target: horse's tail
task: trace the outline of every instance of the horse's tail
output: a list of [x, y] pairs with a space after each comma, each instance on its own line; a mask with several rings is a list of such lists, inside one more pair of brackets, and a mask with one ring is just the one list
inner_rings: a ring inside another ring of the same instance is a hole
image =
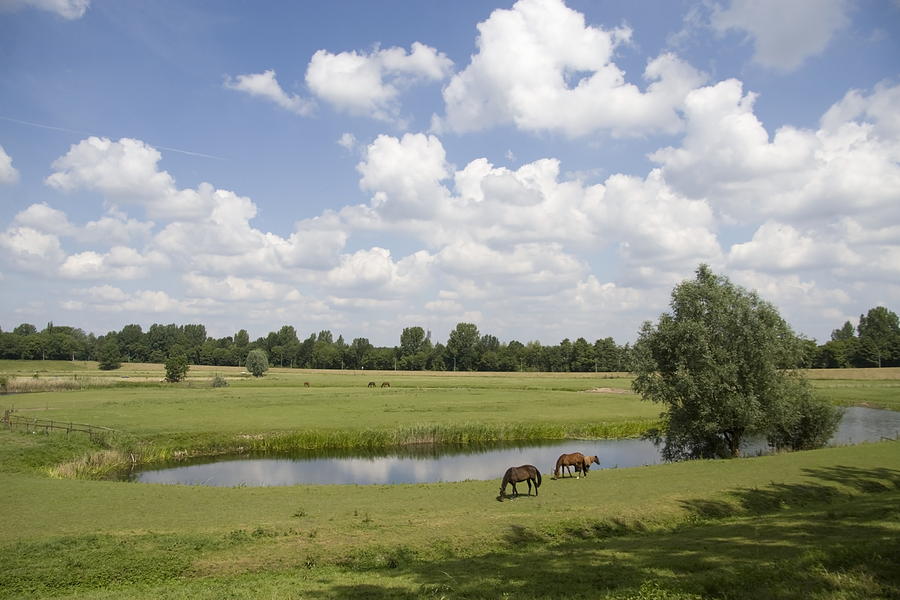
[[541, 486], [542, 478], [541, 473], [539, 469], [535, 469], [536, 473], [536, 488]]

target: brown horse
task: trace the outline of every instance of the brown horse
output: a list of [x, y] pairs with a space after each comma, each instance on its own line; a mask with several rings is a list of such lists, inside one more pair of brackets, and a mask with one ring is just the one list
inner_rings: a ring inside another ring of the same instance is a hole
[[582, 453], [576, 452], [575, 453], [563, 454], [558, 458], [554, 471], [554, 478], [560, 477], [560, 470], [564, 468], [563, 477], [566, 471], [572, 477], [571, 467], [575, 467], [576, 472], [586, 476], [590, 465], [593, 463], [599, 464], [598, 456], [584, 456]]
[[367, 387], [372, 388], [376, 387], [376, 383], [374, 381], [370, 381]]
[[382, 388], [389, 388], [391, 387], [389, 382], [383, 382], [381, 385]]
[[512, 485], [513, 492], [515, 496], [519, 495], [516, 488], [516, 483], [527, 481], [528, 485], [528, 495], [531, 495], [532, 482], [534, 482], [535, 496], [538, 496], [538, 488], [541, 484], [542, 479], [540, 471], [532, 465], [524, 465], [517, 467], [510, 467], [505, 473], [500, 487], [500, 491], [497, 500], [502, 501], [504, 497], [507, 497], [505, 491], [508, 484]]
[[310, 383], [308, 382], [304, 382], [304, 387], [308, 388], [310, 387]]

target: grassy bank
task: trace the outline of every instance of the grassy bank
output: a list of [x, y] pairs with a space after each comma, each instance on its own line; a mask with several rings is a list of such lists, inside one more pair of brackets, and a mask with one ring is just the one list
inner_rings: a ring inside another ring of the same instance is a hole
[[544, 480], [539, 496], [496, 502], [497, 481], [385, 486], [296, 486], [281, 488], [213, 488], [47, 479], [34, 474], [27, 457], [51, 458], [70, 449], [50, 447], [63, 441], [0, 431], [3, 471], [0, 475], [0, 505], [10, 517], [0, 522], [0, 597], [163, 598], [445, 597], [450, 598], [551, 597], [670, 598], [713, 597], [794, 598], [895, 598], [900, 589], [894, 567], [900, 557], [900, 453], [893, 442], [729, 461], [700, 461], [644, 468], [599, 470], [580, 480]]

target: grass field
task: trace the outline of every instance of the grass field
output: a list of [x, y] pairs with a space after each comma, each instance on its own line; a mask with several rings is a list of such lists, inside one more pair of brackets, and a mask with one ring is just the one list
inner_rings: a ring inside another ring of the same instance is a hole
[[[241, 377], [240, 370], [192, 368], [187, 384], [159, 385], [163, 370], [157, 365], [132, 365], [112, 374], [91, 370], [91, 365], [0, 363], [0, 374], [42, 379], [95, 376], [107, 382], [75, 391], [31, 393], [2, 397], [22, 414], [103, 425], [122, 430], [121, 436], [94, 443], [85, 434], [35, 434], [0, 430], [0, 598], [644, 598], [900, 598], [900, 447], [894, 441], [730, 461], [699, 461], [629, 469], [593, 471], [582, 480], [544, 480], [539, 496], [496, 502], [499, 479], [446, 484], [303, 486], [266, 488], [172, 486], [50, 477], [53, 467], [115, 450], [115, 446], [211, 451], [234, 440], [361, 441], [371, 438], [402, 443], [384, 432], [536, 435], [577, 431], [615, 432], [615, 426], [651, 424], [659, 410], [627, 392], [631, 379], [582, 374], [481, 374], [347, 373], [276, 370], [261, 380]], [[861, 379], [814, 379], [814, 385], [836, 403], [897, 404], [896, 377], [873, 378], [868, 370]], [[207, 382], [216, 371], [230, 378], [228, 388], [211, 388]], [[367, 381], [390, 381], [392, 388], [367, 389]]]

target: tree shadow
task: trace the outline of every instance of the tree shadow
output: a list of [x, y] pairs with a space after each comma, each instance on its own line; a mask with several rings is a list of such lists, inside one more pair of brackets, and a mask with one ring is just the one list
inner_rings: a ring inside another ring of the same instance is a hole
[[[615, 519], [570, 525], [551, 536], [517, 523], [502, 535], [503, 550], [472, 557], [457, 557], [398, 565], [398, 569], [379, 571], [396, 575], [399, 586], [337, 586], [324, 597], [401, 598], [426, 597], [465, 598], [594, 598], [608, 595], [628, 598], [693, 599], [711, 597], [785, 600], [841, 592], [847, 597], [900, 597], [900, 540], [894, 524], [900, 511], [895, 493], [900, 487], [900, 471], [885, 468], [869, 469], [840, 466], [805, 470], [808, 477], [820, 480], [797, 484], [772, 484], [763, 488], [730, 490], [725, 500], [698, 499], [681, 502], [690, 515], [684, 525], [665, 531], [651, 531], [641, 523]], [[704, 520], [691, 526], [691, 516]]]

